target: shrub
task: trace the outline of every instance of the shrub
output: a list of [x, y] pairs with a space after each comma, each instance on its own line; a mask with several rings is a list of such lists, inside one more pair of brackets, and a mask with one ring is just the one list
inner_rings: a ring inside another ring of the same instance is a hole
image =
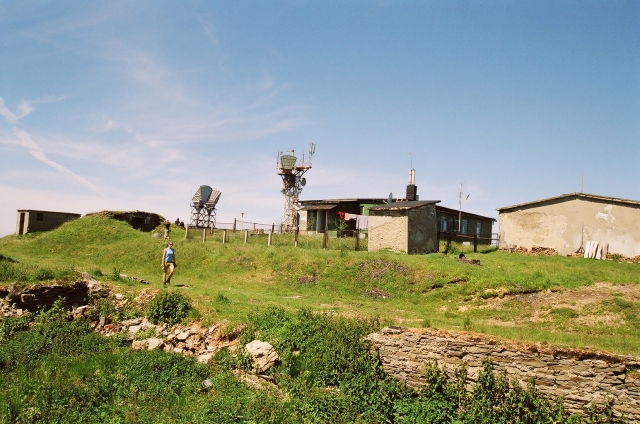
[[146, 316], [152, 323], [156, 324], [163, 322], [172, 325], [182, 321], [188, 314], [191, 307], [190, 301], [187, 296], [176, 291], [163, 291], [156, 296], [148, 303]]

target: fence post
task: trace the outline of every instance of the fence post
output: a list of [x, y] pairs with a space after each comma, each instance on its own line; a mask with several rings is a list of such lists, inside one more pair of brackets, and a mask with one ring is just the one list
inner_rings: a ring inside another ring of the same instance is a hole
[[236, 218], [234, 218], [233, 229], [234, 234], [236, 231]]
[[248, 234], [248, 230], [244, 230], [244, 244], [248, 243], [247, 242]]
[[223, 230], [222, 241], [223, 244], [227, 242], [226, 241], [227, 230], [225, 230], [227, 229]]
[[328, 232], [326, 229], [323, 235], [323, 249], [326, 249], [328, 244]]
[[275, 224], [273, 223], [272, 222], [271, 233], [273, 233], [275, 229]]
[[359, 233], [359, 229], [356, 229], [354, 235], [355, 233], [355, 251], [359, 251], [359, 238], [360, 240]]
[[478, 238], [476, 233], [474, 236], [474, 252], [477, 252]]
[[187, 225], [185, 229], [185, 240], [187, 239], [189, 230], [189, 226]]
[[207, 231], [206, 226], [204, 229], [203, 227], [202, 234], [202, 241], [205, 242], [206, 238], [206, 229]]
[[268, 247], [271, 246], [271, 243], [273, 231], [270, 231], [268, 235]]
[[295, 236], [294, 247], [298, 247], [298, 239], [299, 231], [299, 227], [296, 227], [295, 230]]

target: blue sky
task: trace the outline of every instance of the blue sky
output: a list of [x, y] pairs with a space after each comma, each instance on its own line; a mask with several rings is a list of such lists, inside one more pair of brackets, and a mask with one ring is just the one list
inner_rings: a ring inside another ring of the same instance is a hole
[[640, 200], [640, 2], [636, 1], [226, 1], [158, 1], [60, 2], [0, 1], [0, 236], [15, 232], [16, 209], [28, 208], [83, 213], [102, 210], [145, 210], [188, 220], [190, 197], [201, 183], [223, 191], [218, 207], [218, 222], [229, 222], [244, 213], [245, 221], [280, 222], [282, 209], [281, 182], [275, 171], [276, 152], [294, 149], [300, 154], [312, 143], [318, 145], [301, 199], [403, 195], [412, 160], [420, 198], [442, 200], [441, 205], [456, 208], [460, 182], [469, 196], [462, 209], [497, 218], [496, 208], [580, 190], [582, 174], [586, 193]]

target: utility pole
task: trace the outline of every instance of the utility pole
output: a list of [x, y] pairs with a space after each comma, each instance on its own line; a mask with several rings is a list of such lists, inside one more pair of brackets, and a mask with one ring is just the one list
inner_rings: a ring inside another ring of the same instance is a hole
[[459, 218], [458, 233], [462, 232], [461, 231], [461, 208], [462, 190], [463, 185], [464, 184], [460, 183], [459, 198]]

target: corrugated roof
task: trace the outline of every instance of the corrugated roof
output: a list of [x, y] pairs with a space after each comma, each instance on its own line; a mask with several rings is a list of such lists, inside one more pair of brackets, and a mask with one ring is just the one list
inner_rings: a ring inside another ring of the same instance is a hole
[[322, 203], [324, 204], [319, 204], [302, 206], [299, 210], [329, 210], [334, 208], [338, 205], [336, 204], [328, 204]]
[[369, 210], [406, 210], [426, 205], [431, 204], [435, 204], [440, 202], [440, 200], [427, 200], [423, 201], [414, 201], [394, 202], [382, 205], [372, 206]]
[[538, 204], [556, 200], [571, 198], [571, 197], [587, 199], [598, 200], [602, 201], [620, 203], [638, 206], [640, 206], [640, 201], [625, 199], [603, 196], [584, 193], [578, 192], [573, 193], [565, 194], [558, 196], [548, 198], [514, 205], [500, 208], [496, 209], [498, 212], [502, 211], [535, 205]]

